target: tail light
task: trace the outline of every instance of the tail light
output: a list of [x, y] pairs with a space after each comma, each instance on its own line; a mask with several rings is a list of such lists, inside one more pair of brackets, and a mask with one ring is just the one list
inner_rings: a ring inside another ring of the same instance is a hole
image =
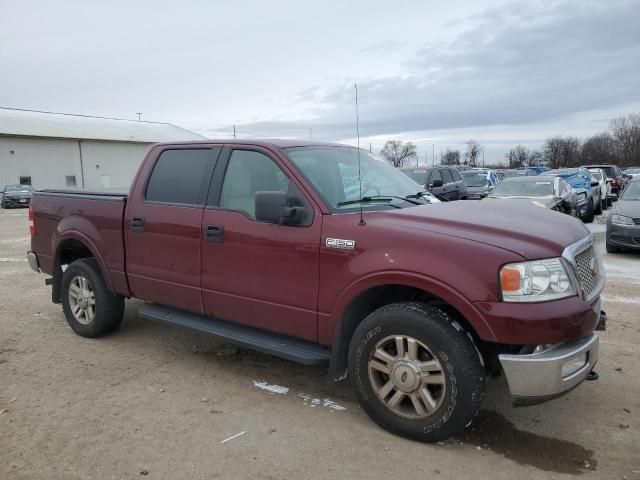
[[30, 233], [31, 237], [34, 237], [36, 233], [36, 229], [34, 219], [33, 207], [29, 207], [28, 214], [29, 225]]
[[617, 179], [613, 178], [611, 184], [613, 187], [617, 187], [618, 186], [618, 182]]

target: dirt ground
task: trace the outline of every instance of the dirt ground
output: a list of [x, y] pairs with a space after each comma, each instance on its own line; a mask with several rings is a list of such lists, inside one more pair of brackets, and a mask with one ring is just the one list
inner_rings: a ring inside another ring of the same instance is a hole
[[[72, 479], [89, 478], [224, 479], [388, 478], [557, 479], [573, 477], [640, 480], [640, 254], [605, 255], [608, 280], [603, 303], [609, 317], [608, 332], [601, 332], [599, 381], [586, 383], [560, 399], [535, 407], [511, 408], [503, 379], [490, 382], [484, 411], [462, 436], [442, 444], [428, 445], [401, 439], [377, 427], [360, 409], [348, 384], [328, 385], [321, 369], [304, 367], [289, 362], [220, 344], [214, 339], [136, 319], [137, 301], [127, 301], [126, 317], [119, 331], [102, 339], [84, 339], [72, 333], [59, 306], [52, 304], [43, 276], [30, 271], [24, 255], [29, 246], [26, 210], [1, 210], [0, 215], [0, 479]], [[602, 251], [602, 224], [593, 226]]]

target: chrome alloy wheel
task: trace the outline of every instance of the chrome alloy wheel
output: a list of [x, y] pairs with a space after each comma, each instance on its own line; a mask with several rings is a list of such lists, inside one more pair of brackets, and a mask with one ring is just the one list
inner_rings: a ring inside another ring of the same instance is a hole
[[87, 325], [94, 319], [96, 308], [94, 291], [88, 279], [82, 276], [76, 276], [71, 279], [68, 292], [70, 309], [76, 320], [83, 325]]
[[425, 345], [414, 338], [404, 335], [387, 336], [377, 343], [368, 361], [368, 373], [372, 388], [382, 403], [394, 413], [405, 418], [416, 419], [428, 417], [438, 410], [444, 400], [446, 391], [446, 380], [443, 368], [439, 361]]

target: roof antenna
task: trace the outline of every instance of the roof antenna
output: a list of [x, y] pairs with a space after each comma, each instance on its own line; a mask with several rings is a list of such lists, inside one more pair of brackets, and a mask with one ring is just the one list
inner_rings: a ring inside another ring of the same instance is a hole
[[366, 223], [363, 216], [362, 189], [361, 171], [360, 148], [359, 123], [358, 98], [357, 84], [354, 84], [355, 94], [356, 123], [357, 143], [357, 149], [358, 171], [359, 188], [360, 208], [360, 219], [358, 225], [364, 226]]

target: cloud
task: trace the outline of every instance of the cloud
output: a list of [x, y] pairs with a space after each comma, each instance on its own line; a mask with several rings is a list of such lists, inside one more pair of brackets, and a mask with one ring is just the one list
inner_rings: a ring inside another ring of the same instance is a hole
[[[582, 2], [564, 1], [511, 2], [498, 8], [492, 8], [462, 22], [469, 26], [450, 41], [423, 45], [407, 63], [404, 71], [376, 78], [358, 79], [360, 106], [360, 133], [368, 136], [430, 130], [537, 123], [557, 120], [581, 112], [608, 108], [640, 101], [640, 29], [637, 25], [637, 2], [632, 0], [609, 2], [587, 0]], [[250, 124], [243, 127], [270, 135], [305, 135], [310, 126], [318, 137], [345, 138], [354, 136], [353, 81], [345, 81], [307, 90], [298, 97], [310, 105], [305, 114], [293, 121], [267, 121]], [[385, 48], [383, 44], [374, 45], [364, 50]]]

